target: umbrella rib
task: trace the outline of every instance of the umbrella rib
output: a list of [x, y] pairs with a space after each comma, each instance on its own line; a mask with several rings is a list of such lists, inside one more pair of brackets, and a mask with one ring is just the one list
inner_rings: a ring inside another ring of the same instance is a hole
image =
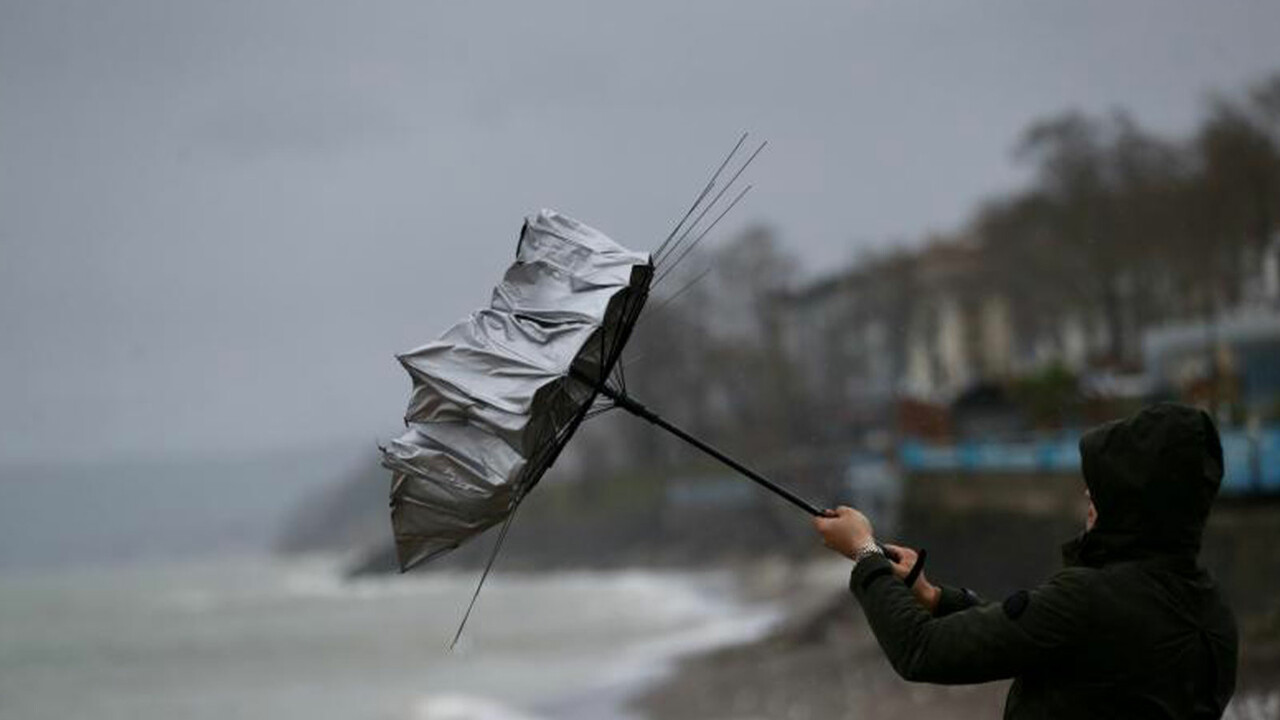
[[[526, 488], [517, 497], [503, 522], [501, 530], [487, 561], [483, 571], [450, 646], [451, 651], [455, 648], [467, 623], [477, 601], [479, 595], [504, 543], [513, 520], [525, 496], [530, 488]], [[545, 446], [536, 459], [539, 464], [544, 461], [547, 447], [559, 447], [567, 431], [577, 424], [571, 422], [555, 429], [555, 441], [549, 446]], [[585, 418], [588, 412], [585, 408], [579, 415], [579, 421]]]
[[764, 149], [768, 145], [767, 141], [763, 141], [709, 203], [705, 206], [694, 221], [684, 231], [679, 238], [662, 256], [655, 259], [656, 263], [661, 264], [671, 257], [712, 208], [714, 208], [727, 191], [733, 186], [741, 175]]
[[687, 211], [660, 246], [654, 251], [653, 256], [661, 254], [666, 245], [679, 233], [681, 228], [714, 186], [721, 173], [735, 155], [747, 138], [749, 133], [744, 132], [730, 152], [725, 158]]
[[604, 381], [609, 352], [607, 342], [607, 331], [608, 325], [607, 321], [601, 324], [600, 329], [599, 368], [597, 374], [600, 378], [602, 383]]
[[589, 420], [604, 414], [619, 407], [615, 404], [607, 405], [592, 409], [584, 417], [584, 421]]
[[[714, 267], [710, 266], [705, 269], [697, 276], [676, 292], [663, 300], [652, 310], [644, 316], [638, 319], [634, 326], [634, 330], [638, 330], [643, 327], [646, 327], [650, 319], [670, 305], [683, 294], [709, 275]], [[632, 359], [628, 365], [633, 364], [644, 355]]]
[[[624, 364], [619, 357], [615, 362], [613, 369], [613, 377], [624, 393], [626, 392], [626, 381]], [[624, 323], [631, 315], [631, 311], [633, 303], [637, 302], [637, 298], [641, 296], [639, 293], [629, 291], [623, 302], [621, 313]]]
[[[625, 376], [623, 371], [620, 357], [616, 360], [612, 369], [612, 374], [617, 384], [625, 391]], [[630, 308], [634, 298], [634, 294], [629, 292], [623, 304], [622, 313], [622, 321], [625, 323], [630, 314]]]
[[686, 284], [669, 297], [665, 299], [654, 310], [661, 310], [669, 305], [683, 294], [689, 290], [702, 280], [712, 271], [713, 267], [708, 267], [691, 281]]
[[690, 215], [700, 206], [702, 202], [714, 188], [714, 178], [707, 183], [696, 197], [694, 202], [690, 207], [686, 213], [654, 252], [649, 256], [654, 259], [661, 254], [670, 242], [681, 230]]
[[[643, 359], [649, 355], [647, 353], [643, 353], [639, 355], [634, 357], [625, 363], [628, 366], [633, 366]], [[639, 327], [639, 321], [636, 326]]]
[[715, 219], [684, 251], [653, 283], [653, 288], [657, 288], [663, 281], [685, 258], [707, 235], [741, 200], [754, 186], [747, 185], [735, 198]]
[[468, 621], [480, 593], [502, 547], [516, 512], [521, 504], [523, 498], [517, 500], [511, 512], [507, 516], [504, 521], [499, 535], [490, 554], [478, 583], [468, 605], [467, 609], [458, 627], [450, 646], [450, 652], [455, 648]]

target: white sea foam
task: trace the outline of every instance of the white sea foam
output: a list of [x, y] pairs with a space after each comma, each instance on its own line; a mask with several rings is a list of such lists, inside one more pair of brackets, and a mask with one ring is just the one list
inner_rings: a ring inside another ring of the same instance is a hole
[[463, 695], [447, 694], [425, 697], [415, 704], [410, 715], [411, 720], [543, 720], [538, 716], [521, 711], [488, 698]]
[[[217, 574], [217, 562], [192, 574], [198, 586], [174, 589], [180, 605], [198, 595], [197, 605], [220, 601], [235, 603], [310, 600], [367, 600], [455, 594], [461, 590], [472, 591], [480, 576], [478, 570], [432, 572], [428, 573], [373, 575], [350, 578], [345, 573], [347, 559], [339, 556], [311, 556], [294, 559], [237, 560], [232, 566], [236, 577], [220, 577], [211, 584], [210, 579]], [[506, 574], [497, 571], [487, 581], [484, 594], [509, 594], [560, 595], [574, 592], [662, 599], [649, 609], [655, 617], [675, 618], [703, 614], [710, 608], [704, 592], [692, 592], [694, 582], [706, 589], [727, 589], [729, 580], [724, 572], [655, 571], [643, 570], [583, 570]]]
[[[106, 572], [78, 571], [31, 578], [0, 579], [0, 621], [13, 631], [16, 656], [0, 648], [0, 693], [19, 710], [38, 708], [48, 716], [78, 717], [105, 701], [140, 720], [171, 716], [160, 709], [175, 708], [195, 720], [218, 720], [226, 707], [258, 707], [257, 717], [279, 716], [279, 709], [297, 704], [297, 713], [318, 720], [356, 719], [527, 720], [542, 717], [617, 718], [628, 694], [666, 672], [678, 655], [757, 636], [777, 617], [772, 608], [744, 605], [734, 600], [732, 576], [725, 572], [578, 571], [537, 574], [494, 574], [480, 599], [457, 653], [447, 646], [479, 576], [474, 571], [343, 579], [341, 562], [332, 558], [237, 558], [198, 563], [156, 564]], [[48, 688], [42, 668], [25, 660], [42, 652], [65, 660], [61, 671], [81, 693]], [[323, 694], [296, 695], [299, 687], [324, 687]]]
[[636, 645], [620, 658], [610, 670], [609, 679], [614, 682], [653, 682], [665, 676], [674, 669], [675, 661], [681, 657], [718, 647], [755, 640], [764, 636], [782, 617], [781, 611], [775, 608], [747, 611], [735, 608], [684, 631], [657, 637]]
[[[573, 717], [612, 718], [626, 715], [622, 706], [633, 693], [669, 674], [681, 656], [733, 643], [754, 640], [772, 628], [783, 613], [774, 606], [747, 607], [733, 598], [731, 577], [725, 572], [575, 571], [532, 576], [511, 576], [498, 580], [491, 589], [497, 606], [514, 597], [527, 604], [525, 613], [511, 613], [505, 608], [492, 608], [477, 621], [490, 624], [483, 642], [474, 642], [464, 635], [459, 654], [465, 656], [493, 651], [495, 644], [519, 645], [516, 639], [524, 630], [511, 628], [511, 622], [538, 622], [539, 608], [562, 606], [571, 598], [588, 598], [590, 603], [560, 620], [561, 625], [580, 627], [591, 639], [558, 637], [552, 629], [538, 636], [534, 658], [563, 652], [565, 643], [574, 645], [580, 667], [573, 683], [555, 692], [556, 700], [543, 699], [532, 706], [553, 709], [552, 717], [568, 710]], [[446, 695], [425, 697], [421, 706], [439, 715], [414, 715], [418, 718], [454, 718], [446, 712], [458, 712], [457, 718], [507, 720], [510, 706], [488, 704], [488, 697]], [[601, 636], [606, 630], [618, 633], [617, 643]], [[580, 704], [589, 709], [583, 715]]]

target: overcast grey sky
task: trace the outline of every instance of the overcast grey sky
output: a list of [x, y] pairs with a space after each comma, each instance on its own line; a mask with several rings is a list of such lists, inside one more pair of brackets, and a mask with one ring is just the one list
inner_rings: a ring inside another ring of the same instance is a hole
[[482, 3], [476, 2], [0, 2], [0, 461], [151, 455], [204, 455], [321, 443], [368, 442], [396, 431], [409, 386], [391, 355], [427, 340], [483, 301], [510, 258], [521, 217], [546, 205], [571, 214], [636, 247], [657, 240], [737, 133], [747, 128], [772, 143], [752, 173], [757, 189], [720, 235], [753, 221], [771, 222], [813, 271], [847, 260], [855, 247], [957, 226], [981, 198], [1018, 181], [1008, 150], [1028, 121], [1072, 106], [1099, 113], [1121, 104], [1155, 129], [1177, 133], [1193, 125], [1211, 88], [1232, 91], [1280, 66], [1280, 2], [785, 2]]

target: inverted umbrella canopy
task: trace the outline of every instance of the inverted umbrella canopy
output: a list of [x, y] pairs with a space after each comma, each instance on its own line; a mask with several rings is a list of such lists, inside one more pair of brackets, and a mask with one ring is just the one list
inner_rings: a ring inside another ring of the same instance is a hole
[[526, 220], [519, 237], [516, 258], [493, 293], [491, 303], [452, 327], [435, 341], [397, 357], [414, 382], [405, 420], [406, 432], [382, 448], [382, 464], [393, 472], [391, 496], [393, 529], [399, 565], [403, 571], [454, 548], [506, 518], [552, 464], [590, 408], [614, 366], [647, 298], [654, 267], [649, 254], [628, 250], [595, 229], [553, 211], [545, 210]]
[[[813, 516], [827, 512], [665, 420], [628, 395], [619, 357], [651, 292], [748, 192], [748, 185], [704, 228], [699, 225], [765, 145], [760, 144], [715, 196], [710, 191], [747, 137], [744, 133], [681, 220], [652, 255], [628, 250], [598, 231], [547, 209], [526, 220], [520, 234], [515, 261], [494, 291], [490, 304], [454, 326], [436, 341], [398, 357], [414, 382], [403, 434], [383, 447], [383, 465], [393, 471], [391, 501], [396, 553], [403, 571], [452, 549], [500, 522], [503, 526], [454, 640], [456, 644], [497, 554], [517, 506], [550, 467], [581, 422], [592, 412], [619, 407], [677, 436]], [[665, 267], [655, 280], [655, 265]]]

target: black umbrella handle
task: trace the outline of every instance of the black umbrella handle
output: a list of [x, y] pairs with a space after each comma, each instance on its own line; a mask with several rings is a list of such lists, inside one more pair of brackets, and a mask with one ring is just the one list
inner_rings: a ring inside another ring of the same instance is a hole
[[[708, 454], [813, 516], [828, 516], [832, 511], [820, 508], [786, 488], [772, 481], [708, 444], [669, 422], [626, 394], [606, 385], [601, 385], [600, 392], [613, 401], [620, 407], [664, 429]], [[908, 587], [914, 584], [923, 570], [928, 551], [921, 549], [915, 563], [904, 581]], [[900, 560], [899, 553], [881, 544], [877, 544], [889, 560], [896, 562]]]
[[660, 427], [699, 449], [796, 506], [814, 516], [825, 516], [829, 514], [827, 510], [820, 508], [786, 488], [779, 485], [708, 444], [662, 418], [628, 395], [602, 383], [599, 391], [612, 400], [620, 407]]

